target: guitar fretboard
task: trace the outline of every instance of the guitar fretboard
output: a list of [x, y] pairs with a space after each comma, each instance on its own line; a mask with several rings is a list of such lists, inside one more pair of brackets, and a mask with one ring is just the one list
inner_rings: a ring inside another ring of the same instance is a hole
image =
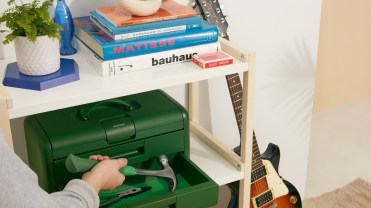
[[226, 78], [230, 95], [234, 111], [240, 135], [241, 135], [242, 117], [242, 105], [243, 95], [243, 91], [240, 79], [238, 74], [230, 74], [232, 75], [227, 75]]
[[[232, 75], [227, 75], [226, 78], [230, 95], [238, 127], [238, 129], [241, 136], [242, 118], [242, 108], [243, 94], [243, 90], [240, 79], [238, 74], [230, 74]], [[255, 133], [253, 134], [252, 161], [252, 171], [256, 170], [257, 169], [263, 165], [260, 152], [257, 141], [256, 140]]]

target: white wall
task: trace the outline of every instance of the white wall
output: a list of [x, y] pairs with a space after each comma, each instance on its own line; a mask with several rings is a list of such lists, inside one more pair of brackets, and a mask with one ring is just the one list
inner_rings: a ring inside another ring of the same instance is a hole
[[[257, 73], [255, 103], [255, 128], [261, 152], [263, 152], [269, 142], [279, 145], [281, 150], [280, 174], [295, 185], [303, 197], [305, 188], [312, 104], [320, 18], [320, 13], [322, 0], [283, 0], [279, 1], [257, 0], [236, 0], [232, 1], [222, 1], [228, 14], [229, 29], [228, 31], [231, 41], [246, 49], [257, 51]], [[201, 121], [228, 145], [232, 148], [239, 143], [239, 136], [225, 80], [224, 77], [210, 81], [202, 83], [202, 116]], [[114, 1], [98, 0], [66, 0], [70, 5], [73, 16], [86, 15], [91, 10], [100, 5], [114, 4]], [[184, 93], [184, 86], [165, 89], [183, 104], [185, 102]], [[14, 55], [13, 47], [9, 46], [5, 49], [1, 44], [0, 49], [0, 58]], [[0, 12], [6, 6], [5, 1], [0, 1]], [[177, 0], [183, 3], [189, 4], [189, 0]]]

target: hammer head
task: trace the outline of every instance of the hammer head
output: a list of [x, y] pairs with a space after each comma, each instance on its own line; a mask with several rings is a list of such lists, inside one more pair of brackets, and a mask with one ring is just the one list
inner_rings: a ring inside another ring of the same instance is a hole
[[173, 171], [168, 162], [168, 158], [164, 155], [161, 155], [159, 158], [160, 163], [162, 164], [164, 168], [161, 172], [162, 177], [166, 177], [168, 180], [169, 186], [169, 190], [174, 191], [177, 185], [177, 182], [174, 171]]
[[161, 155], [159, 158], [160, 163], [161, 163], [164, 168], [163, 170], [151, 170], [135, 169], [135, 174], [139, 175], [143, 175], [161, 177], [166, 178], [168, 179], [169, 187], [169, 191], [174, 191], [177, 185], [177, 181], [174, 172], [170, 166], [168, 162], [168, 158], [164, 155]]

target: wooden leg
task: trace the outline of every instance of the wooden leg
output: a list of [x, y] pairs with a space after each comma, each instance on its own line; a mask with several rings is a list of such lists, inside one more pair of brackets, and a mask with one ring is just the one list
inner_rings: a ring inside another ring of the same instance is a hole
[[242, 119], [241, 152], [241, 161], [245, 164], [244, 173], [244, 180], [240, 180], [239, 207], [248, 208], [250, 205], [251, 170], [252, 151], [253, 131], [253, 107], [254, 95], [255, 87], [254, 89], [255, 81], [255, 54], [249, 54], [249, 61], [248, 72], [244, 72], [243, 77], [243, 96]]
[[13, 144], [11, 132], [10, 122], [8, 112], [8, 107], [6, 99], [4, 97], [0, 96], [0, 121], [1, 129], [11, 149], [14, 149]]
[[188, 103], [188, 109], [190, 118], [190, 122], [191, 121], [195, 123], [199, 123], [199, 82], [195, 82], [193, 83], [189, 83], [188, 86]]
[[10, 122], [9, 118], [8, 109], [13, 107], [13, 102], [11, 98], [6, 90], [2, 84], [0, 84], [0, 126], [3, 133], [11, 149], [14, 149], [13, 144], [11, 132]]

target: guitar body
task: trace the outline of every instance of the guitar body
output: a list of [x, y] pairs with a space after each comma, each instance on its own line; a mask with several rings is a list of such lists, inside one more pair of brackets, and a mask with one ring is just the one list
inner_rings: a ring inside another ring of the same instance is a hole
[[[270, 143], [266, 151], [261, 155], [264, 166], [266, 170], [266, 174], [265, 178], [260, 179], [251, 184], [251, 200], [250, 207], [253, 208], [302, 208], [301, 199], [299, 194], [296, 188], [289, 182], [284, 180], [279, 176], [278, 171], [280, 155], [280, 151], [278, 146], [274, 144]], [[269, 189], [273, 194], [271, 201], [259, 206], [255, 200], [262, 194]]]
[[[258, 180], [251, 184], [250, 203], [250, 208], [302, 208], [301, 198], [296, 188], [289, 182], [283, 179], [279, 176], [278, 171], [280, 156], [280, 151], [278, 146], [274, 144], [270, 143], [267, 148], [265, 152], [261, 156], [263, 165], [267, 173], [265, 177]], [[229, 184], [229, 187], [232, 193], [231, 195], [232, 199], [228, 205], [228, 208], [233, 208], [238, 207], [238, 199], [239, 181]], [[270, 189], [273, 193], [273, 199], [265, 204], [259, 206], [254, 200], [259, 196]]]

